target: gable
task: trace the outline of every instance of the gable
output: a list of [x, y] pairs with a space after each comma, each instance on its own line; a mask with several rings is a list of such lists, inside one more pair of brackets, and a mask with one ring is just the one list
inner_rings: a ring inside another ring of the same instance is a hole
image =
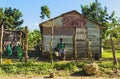
[[80, 27], [82, 23], [84, 26], [85, 26], [87, 22], [86, 21], [85, 17], [84, 17], [79, 13], [75, 11], [70, 12], [65, 14], [62, 14], [62, 15], [47, 21], [42, 23], [41, 26], [48, 27], [50, 27], [54, 25], [55, 26], [68, 27]]
[[63, 21], [62, 21], [63, 23], [63, 27], [80, 27], [81, 25], [86, 26], [87, 21], [86, 20], [83, 16], [76, 12], [74, 12], [67, 14], [63, 15]]
[[88, 19], [84, 16], [78, 12], [76, 11], [71, 11], [66, 13], [65, 13], [59, 16], [44, 22], [39, 25], [41, 27], [39, 28], [44, 27], [53, 27], [51, 26], [57, 27], [55, 26], [64, 27], [79, 27], [84, 26], [85, 28], [87, 24], [87, 27], [89, 23], [91, 23], [97, 25], [97, 26], [102, 28], [106, 28], [106, 27], [99, 24], [95, 22]]

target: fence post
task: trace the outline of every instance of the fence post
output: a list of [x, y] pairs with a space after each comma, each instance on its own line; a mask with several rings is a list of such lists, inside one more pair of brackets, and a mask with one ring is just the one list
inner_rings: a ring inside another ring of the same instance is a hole
[[110, 43], [112, 48], [113, 60], [113, 64], [116, 66], [118, 66], [118, 63], [115, 50], [114, 43], [114, 42], [111, 35], [110, 36]]
[[19, 37], [20, 39], [19, 40], [21, 46], [22, 44], [22, 31], [20, 31], [20, 35]]
[[73, 51], [75, 55], [75, 59], [76, 65], [78, 61], [77, 56], [77, 48], [76, 35], [77, 35], [76, 30], [78, 28], [75, 28], [75, 32], [73, 40], [75, 41], [73, 41], [74, 45], [74, 51]]
[[28, 28], [29, 27], [25, 26], [25, 62], [28, 62]]
[[1, 26], [0, 37], [0, 63], [2, 63], [2, 49], [3, 37], [3, 26]]

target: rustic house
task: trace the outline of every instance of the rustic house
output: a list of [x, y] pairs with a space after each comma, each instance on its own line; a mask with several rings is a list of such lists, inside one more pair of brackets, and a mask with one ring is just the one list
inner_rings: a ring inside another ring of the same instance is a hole
[[[50, 46], [50, 40], [52, 32], [52, 28], [53, 30], [53, 37], [52, 42], [53, 40], [53, 45], [52, 47], [54, 51], [54, 49], [60, 41], [58, 40], [61, 38], [63, 38], [63, 42], [65, 43], [66, 47], [66, 54], [69, 55], [73, 55], [74, 53], [74, 43], [75, 41], [77, 45], [76, 44], [77, 48], [76, 46], [78, 57], [80, 57], [87, 56], [88, 54], [87, 43], [85, 39], [88, 38], [88, 40], [89, 40], [91, 44], [90, 45], [91, 51], [93, 54], [94, 55], [95, 53], [99, 53], [101, 56], [101, 48], [102, 44], [101, 46], [102, 40], [102, 33], [101, 33], [103, 28], [105, 28], [105, 26], [103, 26], [98, 23], [92, 21], [88, 19], [84, 16], [78, 12], [74, 10], [69, 12], [68, 12], [54, 18], [44, 22], [39, 25], [41, 31], [42, 37], [42, 51], [43, 53], [48, 52], [49, 52]], [[74, 41], [74, 38], [76, 34], [76, 40]]]

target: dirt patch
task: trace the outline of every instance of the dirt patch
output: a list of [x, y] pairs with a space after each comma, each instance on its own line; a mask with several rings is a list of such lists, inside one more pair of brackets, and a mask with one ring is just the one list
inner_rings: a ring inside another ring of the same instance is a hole
[[49, 78], [48, 76], [32, 76], [18, 75], [13, 75], [15, 76], [12, 75], [10, 76], [0, 76], [0, 79], [120, 79], [119, 77], [110, 77], [112, 78], [108, 77], [104, 77], [90, 76], [86, 76], [88, 77], [82, 76], [78, 76], [80, 77], [76, 76], [72, 76], [60, 77]]

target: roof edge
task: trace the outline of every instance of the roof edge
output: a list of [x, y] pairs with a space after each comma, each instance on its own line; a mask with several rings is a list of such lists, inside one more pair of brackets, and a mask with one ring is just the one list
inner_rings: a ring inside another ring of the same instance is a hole
[[47, 22], [48, 21], [50, 21], [62, 16], [69, 13], [73, 12], [77, 12], [78, 14], [83, 16], [84, 18], [97, 24], [101, 27], [105, 29], [106, 28], [108, 27], [104, 25], [90, 19], [89, 19], [82, 14], [75, 10], [71, 10], [73, 11], [69, 11], [62, 14], [58, 16], [48, 20], [43, 22], [39, 24], [39, 27], [43, 26], [41, 25]]

